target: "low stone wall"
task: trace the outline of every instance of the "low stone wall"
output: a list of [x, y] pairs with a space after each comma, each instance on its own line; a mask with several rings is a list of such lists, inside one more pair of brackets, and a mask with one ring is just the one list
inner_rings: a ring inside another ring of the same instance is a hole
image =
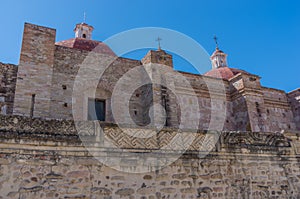
[[13, 110], [14, 95], [15, 91], [17, 75], [18, 68], [16, 65], [10, 64], [5, 64], [0, 62], [0, 110], [1, 114], [12, 114]]
[[[0, 198], [101, 198], [105, 199], [124, 198], [162, 198], [275, 198], [300, 198], [300, 142], [297, 132], [271, 133], [225, 132], [219, 134], [216, 145], [210, 149], [209, 153], [197, 145], [203, 144], [203, 136], [216, 134], [211, 132], [180, 132], [195, 135], [195, 139], [186, 151], [177, 160], [161, 169], [156, 170], [155, 164], [149, 164], [148, 172], [141, 172], [138, 167], [141, 162], [146, 162], [155, 155], [160, 160], [165, 160], [173, 155], [176, 150], [158, 150], [173, 139], [172, 133], [176, 133], [174, 129], [164, 129], [160, 132], [142, 141], [124, 134], [117, 125], [101, 123], [102, 130], [98, 132], [94, 129], [89, 132], [77, 132], [73, 121], [67, 121], [32, 119], [16, 116], [0, 116]], [[151, 129], [131, 129], [124, 126], [125, 132], [151, 132]], [[118, 148], [112, 149], [104, 140], [109, 140]], [[99, 150], [96, 156], [91, 155], [91, 148]], [[84, 143], [88, 136], [93, 142]], [[110, 159], [119, 159], [119, 162], [111, 162]], [[84, 123], [85, 127], [94, 125]], [[135, 158], [128, 154], [136, 154]], [[102, 144], [96, 145], [97, 141]]]

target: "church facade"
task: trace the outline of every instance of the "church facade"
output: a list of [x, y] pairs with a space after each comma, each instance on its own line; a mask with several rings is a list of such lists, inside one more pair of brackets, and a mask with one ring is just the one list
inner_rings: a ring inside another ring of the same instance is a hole
[[[75, 30], [75, 38], [63, 41], [55, 42], [56, 30], [51, 28], [25, 23], [20, 58], [18, 66], [10, 64], [0, 64], [1, 76], [0, 99], [1, 113], [9, 115], [19, 115], [36, 118], [71, 120], [75, 118], [81, 120], [97, 120], [114, 123], [116, 122], [116, 115], [114, 114], [112, 97], [115, 87], [122, 76], [137, 66], [144, 67], [144, 72], [140, 72], [140, 76], [133, 76], [134, 81], [146, 81], [154, 72], [152, 67], [149, 73], [148, 64], [161, 64], [168, 70], [174, 70], [172, 56], [161, 49], [149, 51], [142, 60], [137, 60], [119, 57], [103, 42], [92, 40], [93, 27], [85, 23], [76, 24]], [[160, 104], [164, 109], [163, 125], [176, 128], [180, 126], [183, 110], [179, 105], [179, 100], [174, 91], [182, 93], [182, 99], [192, 107], [194, 102], [198, 105], [196, 111], [187, 109], [186, 120], [194, 122], [192, 126], [196, 125], [198, 129], [205, 130], [210, 129], [211, 120], [222, 124], [222, 131], [237, 131], [272, 132], [284, 130], [300, 130], [300, 88], [288, 93], [281, 90], [265, 87], [260, 84], [260, 77], [239, 69], [230, 68], [227, 63], [227, 55], [217, 47], [211, 56], [212, 69], [206, 73], [201, 75], [182, 72], [177, 72], [186, 78], [191, 88], [184, 87], [176, 78], [172, 79], [174, 90], [158, 84], [147, 84], [135, 89], [129, 98], [128, 110], [130, 118], [123, 115], [123, 109], [118, 109], [117, 117], [121, 118], [121, 123], [134, 123], [139, 126], [147, 126], [156, 115], [152, 108], [154, 103]], [[74, 87], [81, 66], [88, 56], [92, 56], [97, 63], [102, 60], [110, 60], [109, 65], [105, 70], [95, 89], [88, 86], [77, 92], [78, 98], [74, 103]], [[218, 86], [209, 88], [208, 83], [217, 85], [221, 83], [224, 87], [224, 97], [212, 99], [212, 93], [218, 93]], [[188, 99], [192, 94], [197, 102]], [[220, 110], [224, 110], [221, 114], [214, 114]]]

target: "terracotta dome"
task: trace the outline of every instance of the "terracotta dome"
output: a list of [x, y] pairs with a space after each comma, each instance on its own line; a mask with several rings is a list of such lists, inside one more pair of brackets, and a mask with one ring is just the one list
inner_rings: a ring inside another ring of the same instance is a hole
[[212, 77], [225, 79], [227, 80], [233, 77], [239, 73], [249, 74], [251, 74], [243, 70], [233, 68], [225, 67], [218, 67], [220, 68], [216, 68], [211, 70], [204, 74], [204, 76], [207, 76]]
[[111, 55], [112, 56], [116, 56], [116, 55], [105, 43], [98, 41], [91, 40], [82, 38], [75, 38], [71, 39], [58, 42], [56, 42], [56, 45], [72, 48], [83, 50], [91, 51], [100, 53], [105, 54]]

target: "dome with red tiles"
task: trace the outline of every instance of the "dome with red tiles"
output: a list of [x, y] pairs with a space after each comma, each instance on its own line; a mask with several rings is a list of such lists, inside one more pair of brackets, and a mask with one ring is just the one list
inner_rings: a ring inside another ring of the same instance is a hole
[[56, 45], [72, 48], [83, 50], [96, 52], [98, 53], [107, 54], [112, 56], [116, 56], [116, 54], [110, 49], [111, 48], [104, 43], [99, 41], [96, 41], [83, 38], [75, 38], [71, 39], [58, 42], [56, 42]]
[[218, 67], [220, 68], [216, 68], [211, 70], [204, 74], [204, 76], [208, 76], [210, 77], [226, 79], [227, 80], [231, 78], [240, 73], [249, 74], [251, 74], [243, 70], [233, 68], [225, 67]]
[[[229, 68], [227, 62], [227, 54], [226, 54], [221, 50], [218, 47], [217, 40], [216, 42], [216, 48], [210, 58], [212, 63], [212, 70], [209, 71], [204, 74], [204, 76], [208, 76], [211, 77], [224, 79], [228, 80], [236, 75], [240, 73], [247, 74], [251, 74], [243, 70], [233, 68]], [[215, 36], [215, 40], [217, 39]]]

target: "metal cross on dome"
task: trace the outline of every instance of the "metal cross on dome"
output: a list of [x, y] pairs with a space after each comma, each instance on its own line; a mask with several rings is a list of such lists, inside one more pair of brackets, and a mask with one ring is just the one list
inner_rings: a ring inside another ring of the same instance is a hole
[[162, 40], [159, 36], [156, 40], [158, 43], [158, 49], [161, 50], [160, 41]]
[[86, 12], [84, 10], [84, 14], [83, 18], [84, 24], [86, 21]]
[[214, 39], [216, 44], [216, 48], [218, 48], [218, 41], [217, 43], [218, 37], [217, 39], [216, 34], [213, 39]]

